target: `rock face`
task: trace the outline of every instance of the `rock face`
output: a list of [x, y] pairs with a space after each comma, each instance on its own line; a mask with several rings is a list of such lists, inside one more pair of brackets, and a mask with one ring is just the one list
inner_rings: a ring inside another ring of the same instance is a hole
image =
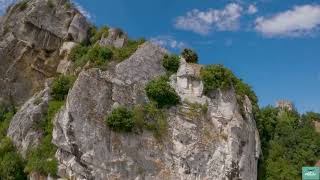
[[144, 103], [148, 101], [144, 91], [144, 86], [147, 81], [165, 73], [161, 65], [161, 61], [166, 51], [149, 43], [144, 43], [131, 58], [119, 64], [113, 69], [104, 72], [97, 69], [92, 69], [81, 72], [68, 96], [66, 105], [57, 115], [54, 122], [53, 143], [59, 147], [56, 156], [59, 162], [59, 176], [73, 179], [93, 179], [97, 180], [112, 179], [157, 179], [162, 180], [173, 179], [185, 179], [189, 180], [200, 179], [244, 179], [253, 180], [257, 178], [257, 162], [260, 152], [259, 137], [251, 111], [252, 107], [248, 97], [244, 105], [245, 117], [241, 116], [234, 91], [230, 90], [225, 92], [218, 91], [210, 93], [210, 97], [203, 95], [203, 85], [198, 77], [200, 66], [186, 64], [183, 60], [178, 73], [171, 76], [171, 86], [175, 88], [182, 100], [181, 104], [168, 110], [167, 119], [169, 127], [168, 134], [160, 141], [155, 139], [150, 131], [145, 130], [140, 133], [117, 133], [109, 129], [104, 122], [105, 117], [110, 113], [113, 107], [120, 105], [131, 107], [136, 104]]
[[37, 146], [40, 142], [42, 135], [42, 133], [37, 126], [39, 126], [45, 119], [48, 108], [48, 104], [51, 98], [50, 95], [50, 87], [53, 79], [49, 79], [46, 84], [46, 88], [42, 91], [36, 94], [25, 103], [17, 113], [16, 113], [11, 121], [7, 134], [13, 141], [19, 152], [25, 157], [28, 149], [31, 147]]
[[100, 41], [99, 42], [100, 46], [113, 46], [117, 48], [121, 48], [127, 45], [128, 43], [128, 38], [127, 34], [120, 29], [116, 28], [113, 28], [109, 29], [108, 37], [102, 37]]
[[0, 90], [0, 98], [6, 98], [11, 96], [19, 105], [24, 102], [43, 86], [45, 79], [55, 76], [57, 66], [61, 58], [59, 55], [59, 50], [64, 41], [81, 42], [87, 40], [87, 32], [90, 26], [88, 22], [86, 22], [85, 17], [81, 15], [79, 11], [72, 7], [68, 8], [64, 5], [70, 0], [54, 0], [50, 1], [42, 0], [29, 0], [25, 7], [19, 4], [9, 7], [5, 16], [3, 16], [0, 22], [0, 84], [3, 85]]

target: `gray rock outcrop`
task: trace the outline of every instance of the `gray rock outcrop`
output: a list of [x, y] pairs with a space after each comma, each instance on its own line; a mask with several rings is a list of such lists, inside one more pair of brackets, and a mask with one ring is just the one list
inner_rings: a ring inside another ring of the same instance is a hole
[[202, 82], [197, 78], [200, 68], [195, 65], [188, 65], [182, 59], [182, 64], [177, 74], [171, 76], [171, 86], [175, 88], [182, 100], [181, 104], [168, 110], [167, 119], [169, 128], [168, 133], [161, 141], [155, 139], [150, 131], [145, 130], [140, 133], [117, 133], [109, 129], [104, 122], [105, 117], [110, 113], [113, 107], [120, 105], [131, 107], [148, 101], [144, 91], [144, 85], [147, 81], [156, 77], [165, 72], [160, 63], [166, 51], [147, 42], [140, 47], [132, 57], [117, 65], [114, 70], [103, 71], [92, 69], [81, 72], [67, 99], [66, 105], [57, 115], [54, 122], [53, 143], [59, 147], [56, 156], [59, 162], [59, 175], [66, 178], [103, 180], [108, 179], [157, 179], [162, 180], [167, 179], [171, 180], [180, 179], [192, 180], [197, 179], [242, 179], [255, 180], [257, 175], [257, 162], [260, 152], [259, 137], [251, 111], [252, 107], [248, 97], [244, 105], [245, 117], [241, 115], [234, 91], [230, 90], [225, 92], [220, 91], [212, 92], [209, 98], [203, 94]]
[[14, 116], [11, 121], [7, 134], [12, 140], [18, 151], [25, 157], [27, 152], [29, 148], [37, 146], [41, 141], [42, 136], [43, 132], [38, 129], [41, 129], [41, 124], [45, 124], [42, 122], [46, 121], [45, 116], [46, 118], [48, 107], [49, 102], [51, 99], [50, 92], [50, 88], [52, 81], [52, 79], [47, 80], [45, 89], [37, 93], [24, 104], [20, 109]]
[[87, 41], [87, 32], [90, 26], [83, 15], [73, 7], [67, 8], [66, 3], [70, 3], [69, 0], [54, 0], [50, 1], [40, 0], [31, 0], [24, 6], [20, 3], [10, 6], [6, 14], [1, 18], [0, 27], [0, 83], [2, 86], [0, 90], [0, 98], [7, 98], [11, 96], [19, 106], [23, 103], [37, 91], [42, 88], [46, 79], [55, 75], [58, 64], [62, 57], [59, 54], [59, 50], [64, 41], [79, 42]]
[[127, 45], [128, 43], [128, 35], [120, 29], [118, 28], [111, 28], [108, 33], [108, 37], [102, 37], [100, 41], [99, 42], [100, 46], [113, 46], [117, 48], [121, 48]]

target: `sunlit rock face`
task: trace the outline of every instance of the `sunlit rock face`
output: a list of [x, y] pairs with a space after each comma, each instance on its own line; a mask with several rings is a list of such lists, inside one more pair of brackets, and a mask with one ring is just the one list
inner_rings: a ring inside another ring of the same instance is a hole
[[46, 79], [56, 75], [56, 70], [60, 60], [64, 58], [59, 52], [60, 48], [67, 42], [79, 43], [87, 40], [88, 32], [90, 25], [79, 11], [73, 7], [68, 8], [64, 5], [70, 0], [52, 0], [51, 6], [46, 0], [30, 0], [23, 9], [18, 3], [9, 7], [6, 14], [1, 18], [0, 25], [0, 84], [2, 85], [0, 89], [0, 98], [7, 99], [11, 97], [18, 105], [22, 104], [36, 92], [43, 89], [43, 85]]
[[[203, 94], [203, 84], [199, 78], [201, 66], [188, 64], [183, 61], [177, 73], [171, 76], [170, 81], [171, 86], [176, 90], [181, 98], [181, 104], [168, 110], [167, 119], [169, 128], [167, 135], [160, 140], [155, 139], [150, 131], [145, 130], [139, 133], [117, 133], [109, 129], [104, 122], [105, 117], [109, 114], [114, 106], [121, 105], [132, 107], [136, 104], [149, 102], [144, 91], [144, 86], [147, 81], [165, 73], [161, 65], [161, 60], [166, 52], [162, 49], [147, 42], [140, 47], [132, 57], [118, 65], [113, 70], [103, 71], [93, 69], [82, 72], [68, 96], [66, 105], [57, 115], [54, 122], [53, 143], [59, 147], [56, 157], [59, 161], [59, 176], [78, 179], [157, 179], [161, 180], [168, 179], [185, 179], [189, 180], [200, 179], [242, 179], [255, 180], [257, 175], [257, 160], [260, 154], [258, 134], [251, 110], [251, 104], [248, 98], [245, 103], [245, 117], [242, 116], [233, 90], [211, 92], [210, 97]], [[139, 61], [138, 65], [131, 64], [134, 60]]]

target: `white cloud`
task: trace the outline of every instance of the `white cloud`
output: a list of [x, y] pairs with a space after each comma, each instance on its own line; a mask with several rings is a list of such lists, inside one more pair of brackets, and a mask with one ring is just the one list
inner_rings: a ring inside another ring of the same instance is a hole
[[250, 4], [248, 7], [247, 13], [250, 14], [254, 14], [258, 12], [258, 9], [255, 4]]
[[76, 7], [80, 12], [80, 13], [86, 17], [86, 18], [91, 19], [94, 17], [90, 14], [92, 13], [90, 13], [78, 3], [74, 1], [73, 2]]
[[153, 43], [166, 48], [181, 49], [185, 48], [186, 47], [186, 43], [178, 41], [173, 37], [171, 36], [156, 36], [158, 37], [151, 38], [150, 41], [153, 42]]
[[320, 24], [320, 5], [304, 5], [302, 6], [296, 6], [291, 10], [279, 13], [273, 16], [268, 18], [264, 17], [257, 17], [256, 22], [255, 29], [263, 34], [267, 36], [299, 36], [309, 34], [316, 31]]
[[0, 0], [0, 15], [4, 13], [7, 7], [17, 1], [18, 0]]
[[179, 29], [190, 31], [204, 35], [209, 34], [212, 30], [223, 31], [228, 31], [237, 30], [239, 27], [239, 21], [242, 14], [243, 8], [239, 4], [233, 3], [229, 3], [231, 4], [226, 5], [224, 9], [219, 10], [215, 9], [210, 9], [207, 11], [201, 11], [197, 9], [190, 11], [184, 16], [177, 17], [175, 20], [175, 27]]

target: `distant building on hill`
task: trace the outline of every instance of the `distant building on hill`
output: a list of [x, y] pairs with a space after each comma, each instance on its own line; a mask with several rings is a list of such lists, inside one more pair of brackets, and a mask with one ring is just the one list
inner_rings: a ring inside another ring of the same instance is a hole
[[279, 100], [278, 102], [277, 100], [276, 107], [282, 110], [287, 109], [291, 111], [295, 109], [293, 102], [286, 100]]

